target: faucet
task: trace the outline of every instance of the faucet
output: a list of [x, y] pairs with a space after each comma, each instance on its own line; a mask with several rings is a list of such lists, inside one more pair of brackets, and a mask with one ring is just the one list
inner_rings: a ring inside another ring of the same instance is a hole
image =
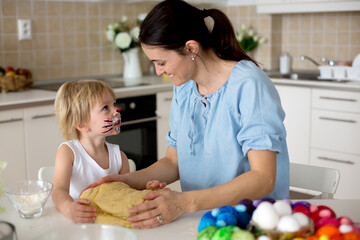
[[307, 56], [301, 56], [300, 58], [302, 61], [306, 59], [307, 59], [313, 63], [317, 66], [320, 66], [320, 64], [318, 63], [313, 59]]
[[330, 66], [334, 66], [335, 65], [335, 61], [333, 60], [332, 60], [322, 57], [321, 60], [323, 62], [327, 62]]

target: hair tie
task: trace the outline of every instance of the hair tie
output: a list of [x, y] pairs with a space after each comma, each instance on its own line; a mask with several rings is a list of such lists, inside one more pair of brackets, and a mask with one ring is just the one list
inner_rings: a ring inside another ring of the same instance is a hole
[[204, 20], [204, 22], [210, 34], [211, 32], [212, 34], [213, 27], [214, 29], [214, 23], [215, 25], [214, 19], [209, 15], [208, 11], [204, 8], [205, 9], [200, 10], [203, 18]]

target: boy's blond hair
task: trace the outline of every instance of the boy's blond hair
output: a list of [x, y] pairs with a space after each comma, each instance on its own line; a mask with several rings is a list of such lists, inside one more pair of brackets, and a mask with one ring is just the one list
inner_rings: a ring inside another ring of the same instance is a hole
[[66, 140], [76, 139], [80, 139], [80, 132], [75, 126], [85, 126], [90, 119], [90, 112], [95, 104], [101, 100], [104, 91], [108, 91], [115, 100], [115, 95], [111, 87], [106, 83], [102, 81], [96, 80], [81, 80], [74, 82], [67, 82], [62, 85], [58, 91], [56, 96], [55, 103], [55, 113], [59, 121], [60, 125], [60, 130]]

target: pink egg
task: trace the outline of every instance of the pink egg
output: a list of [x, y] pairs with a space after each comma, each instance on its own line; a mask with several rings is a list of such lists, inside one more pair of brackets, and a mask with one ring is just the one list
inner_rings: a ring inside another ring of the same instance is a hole
[[339, 227], [340, 225], [339, 221], [337, 219], [329, 217], [324, 217], [326, 218], [321, 218], [317, 221], [316, 221], [315, 225], [316, 229], [321, 228], [319, 227], [331, 225], [332, 226]]
[[353, 222], [349, 217], [343, 216], [338, 218], [340, 224], [353, 224]]

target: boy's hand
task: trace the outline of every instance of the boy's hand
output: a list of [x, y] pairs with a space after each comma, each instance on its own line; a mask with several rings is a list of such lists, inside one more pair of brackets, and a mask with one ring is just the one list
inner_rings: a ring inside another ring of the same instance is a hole
[[146, 183], [146, 189], [151, 190], [157, 190], [165, 188], [167, 184], [165, 182], [161, 182], [157, 180], [153, 180]]
[[86, 199], [77, 199], [72, 202], [67, 210], [68, 216], [71, 218], [73, 222], [78, 223], [92, 223], [95, 221], [96, 217], [96, 209], [92, 207], [88, 206], [87, 206], [92, 202]]

